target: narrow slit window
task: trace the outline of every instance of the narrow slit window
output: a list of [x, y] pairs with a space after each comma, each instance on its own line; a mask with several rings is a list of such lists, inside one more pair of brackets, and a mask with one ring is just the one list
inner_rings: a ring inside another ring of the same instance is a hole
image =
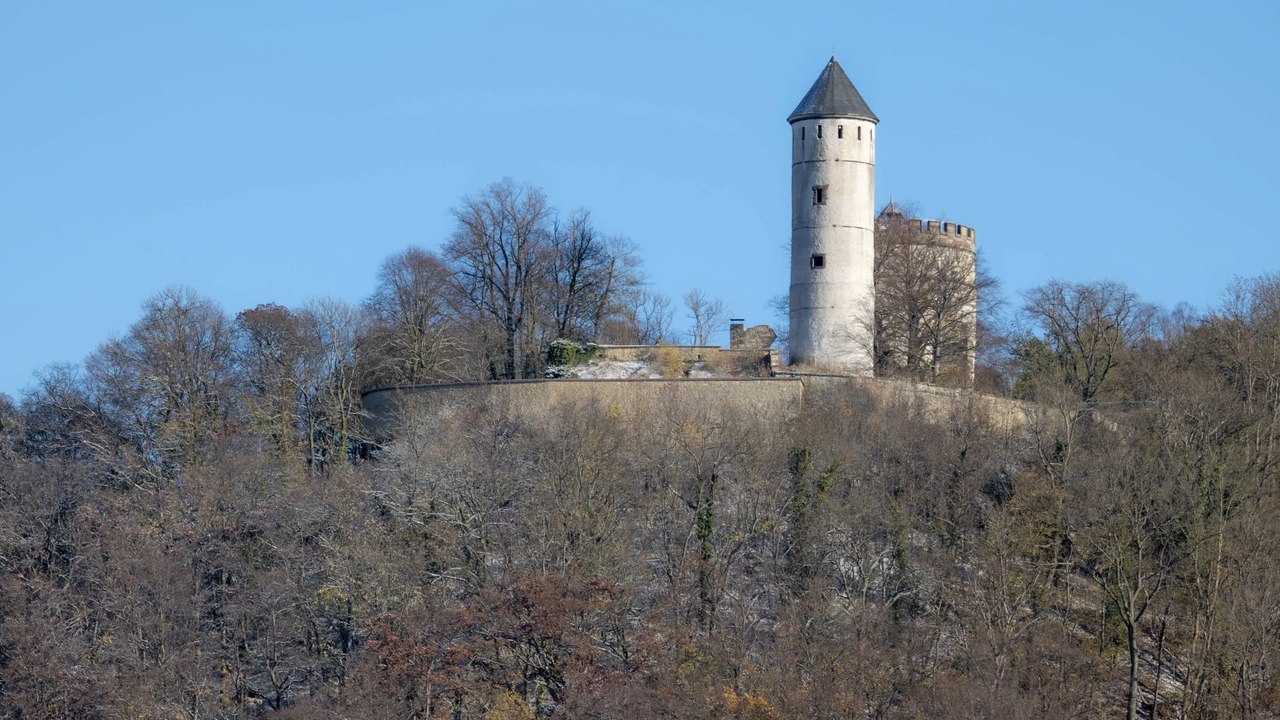
[[805, 132], [806, 128], [803, 126], [801, 126], [801, 140], [803, 141], [805, 138]]
[[813, 205], [826, 205], [826, 186], [815, 186], [812, 188], [813, 196]]
[[857, 132], [857, 138], [858, 140], [862, 140], [862, 127], [858, 125]]
[[874, 142], [874, 128], [873, 128], [869, 130], [870, 140]]
[[838, 132], [837, 136], [839, 140], [843, 138], [843, 125], [839, 125], [838, 128]]
[[812, 254], [810, 263], [812, 269], [822, 269], [825, 265], [825, 256], [821, 254]]
[[822, 137], [822, 127], [821, 125], [817, 125], [817, 138], [821, 139]]

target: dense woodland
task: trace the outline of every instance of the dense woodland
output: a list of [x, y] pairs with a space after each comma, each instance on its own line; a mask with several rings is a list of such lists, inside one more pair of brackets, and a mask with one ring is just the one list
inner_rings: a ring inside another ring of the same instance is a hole
[[[673, 303], [646, 290], [634, 247], [598, 232], [585, 212], [559, 216], [536, 190], [505, 181], [459, 203], [456, 230], [439, 255], [414, 248], [385, 261], [376, 292], [360, 307], [324, 300], [294, 309], [265, 304], [233, 316], [190, 289], [162, 290], [125, 335], [108, 341], [80, 364], [48, 368], [19, 399], [0, 396], [0, 718], [629, 718], [797, 720], [815, 718], [1280, 718], [1280, 275], [1238, 281], [1207, 311], [1152, 308], [1119, 283], [1046, 283], [982, 321], [979, 387], [1028, 401], [1031, 421], [1023, 432], [1001, 431], [974, 406], [942, 419], [852, 393], [817, 398], [798, 419], [745, 416], [677, 405], [645, 418], [591, 405], [553, 407], [539, 423], [484, 406], [411, 426], [394, 442], [374, 447], [364, 435], [358, 395], [372, 385], [536, 376], [554, 338], [646, 343], [672, 338]], [[692, 292], [687, 313], [705, 331], [723, 308]]]

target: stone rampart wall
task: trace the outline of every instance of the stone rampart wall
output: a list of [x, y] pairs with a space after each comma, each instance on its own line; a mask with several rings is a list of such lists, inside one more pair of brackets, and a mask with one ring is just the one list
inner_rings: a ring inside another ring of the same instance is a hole
[[976, 410], [986, 415], [994, 432], [1020, 433], [1029, 426], [1028, 411], [1024, 403], [965, 391], [874, 379], [811, 375], [794, 377], [655, 380], [589, 380], [559, 379], [470, 384], [436, 385], [378, 389], [364, 394], [363, 402], [372, 435], [380, 442], [394, 437], [399, 426], [407, 419], [437, 417], [476, 407], [500, 408], [512, 414], [532, 419], [575, 405], [594, 405], [629, 417], [669, 413], [673, 408], [695, 409], [702, 412], [760, 416], [783, 422], [798, 416], [806, 406], [833, 395], [860, 393], [869, 394], [878, 406], [911, 406], [940, 422]]

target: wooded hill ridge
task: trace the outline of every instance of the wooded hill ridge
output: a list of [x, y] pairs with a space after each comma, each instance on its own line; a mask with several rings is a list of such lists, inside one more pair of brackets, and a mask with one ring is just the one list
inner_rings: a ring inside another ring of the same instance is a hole
[[[360, 392], [377, 385], [540, 376], [550, 340], [606, 338], [646, 343], [672, 339], [672, 303], [646, 290], [634, 246], [595, 231], [586, 212], [559, 217], [535, 189], [504, 180], [458, 205], [458, 231], [437, 254], [414, 248], [385, 261], [376, 293], [359, 307], [323, 300], [295, 309], [266, 304], [231, 316], [191, 289], [166, 289], [145, 304], [141, 320], [77, 365], [50, 368], [16, 401], [0, 395], [0, 718], [852, 718], [1280, 717], [1280, 275], [1238, 281], [1205, 313], [1151, 307], [1118, 282], [1049, 282], [1023, 296], [1011, 319], [1001, 321], [989, 296], [980, 307], [979, 388], [1033, 402], [1033, 422], [1012, 433], [971, 405], [943, 418], [852, 390], [815, 398], [795, 420], [677, 405], [646, 416], [588, 403], [557, 405], [535, 422], [497, 407], [478, 407], [410, 426], [380, 448], [363, 437]], [[701, 293], [690, 293], [691, 336], [715, 327], [723, 308]], [[908, 377], [942, 380], [927, 367], [893, 366]]]

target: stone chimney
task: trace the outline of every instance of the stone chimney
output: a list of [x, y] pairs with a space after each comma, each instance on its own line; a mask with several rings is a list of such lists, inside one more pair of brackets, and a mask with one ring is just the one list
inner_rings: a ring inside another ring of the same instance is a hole
[[735, 319], [730, 319], [730, 325], [729, 332], [731, 349], [739, 349], [744, 345], [745, 337], [745, 320], [740, 318]]

